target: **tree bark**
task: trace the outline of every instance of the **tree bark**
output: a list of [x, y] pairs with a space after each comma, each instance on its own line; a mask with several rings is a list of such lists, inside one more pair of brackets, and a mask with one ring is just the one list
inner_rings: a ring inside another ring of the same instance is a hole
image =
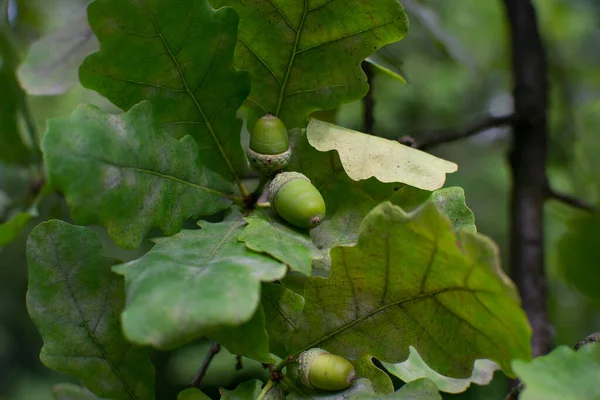
[[547, 307], [547, 296], [544, 257], [544, 203], [547, 184], [546, 167], [548, 122], [547, 118], [548, 96], [547, 63], [545, 51], [537, 23], [535, 10], [531, 0], [503, 0], [510, 27], [514, 92], [514, 107], [517, 118], [512, 122], [513, 134], [513, 145], [509, 158], [512, 174], [513, 185], [511, 197], [511, 241], [510, 260], [512, 276], [520, 292], [523, 304], [533, 329], [532, 350], [534, 356], [545, 354], [551, 349], [550, 326]]

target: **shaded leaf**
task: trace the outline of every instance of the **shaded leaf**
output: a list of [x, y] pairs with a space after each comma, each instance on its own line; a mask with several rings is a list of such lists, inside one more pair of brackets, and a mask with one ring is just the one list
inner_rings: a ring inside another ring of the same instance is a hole
[[177, 234], [169, 237], [154, 239], [155, 245], [147, 254], [138, 259], [114, 268], [116, 272], [125, 276], [127, 291], [127, 304], [122, 318], [125, 335], [134, 342], [162, 348], [173, 348], [219, 328], [239, 326], [252, 318], [259, 304], [260, 292], [260, 281], [273, 281], [285, 276], [286, 266], [267, 255], [251, 251], [237, 239], [245, 222], [239, 214], [232, 214], [225, 221], [218, 223], [198, 222], [201, 230], [182, 230]]
[[25, 96], [17, 80], [16, 74], [16, 70], [18, 62], [18, 56], [9, 36], [7, 29], [0, 25], [0, 91], [2, 98], [0, 102], [0, 160], [6, 163], [13, 164], [26, 165], [30, 160], [30, 150], [25, 143], [22, 137], [22, 126], [25, 116]]
[[385, 47], [366, 58], [365, 61], [373, 65], [379, 70], [385, 74], [403, 83], [404, 84], [408, 84], [404, 76], [404, 72], [400, 69], [401, 62], [397, 61], [391, 62], [387, 56], [386, 58], [386, 51], [387, 47]]
[[7, 222], [0, 224], [0, 247], [4, 247], [16, 239], [23, 231], [31, 219], [37, 215], [27, 212], [22, 212], [12, 216]]
[[423, 361], [414, 347], [410, 346], [410, 353], [409, 357], [405, 362], [396, 364], [383, 363], [384, 367], [392, 374], [396, 376], [405, 382], [411, 382], [422, 378], [426, 378], [434, 382], [438, 389], [443, 392], [450, 393], [460, 393], [465, 391], [470, 387], [471, 383], [475, 383], [479, 385], [488, 385], [493, 378], [495, 371], [499, 369], [498, 365], [489, 360], [476, 360], [474, 366], [472, 375], [466, 379], [462, 379], [450, 378], [439, 374], [433, 370]]
[[94, 232], [87, 228], [74, 226], [58, 220], [41, 223], [33, 230], [27, 244], [27, 257], [29, 269], [29, 282], [27, 296], [27, 309], [45, 342], [40, 355], [41, 361], [48, 367], [81, 380], [83, 384], [97, 395], [115, 400], [126, 399], [154, 399], [154, 368], [149, 360], [150, 350], [136, 347], [122, 337], [119, 315], [122, 309], [124, 296], [122, 279], [111, 272], [111, 266], [120, 261], [103, 255], [101, 242]]
[[466, 205], [464, 189], [457, 187], [451, 187], [437, 190], [431, 194], [431, 199], [441, 212], [450, 219], [452, 226], [456, 232], [463, 230], [473, 233], [477, 233], [477, 229], [475, 225], [475, 217], [471, 209]]
[[306, 125], [308, 115], [314, 111], [334, 109], [341, 105], [361, 98], [367, 93], [368, 87], [365, 76], [360, 67], [362, 61], [380, 47], [403, 38], [407, 32], [408, 20], [400, 4], [395, 0], [381, 0], [373, 3], [358, 0], [344, 1], [312, 1], [290, 0], [257, 2], [245, 0], [211, 0], [216, 7], [231, 6], [240, 14], [240, 25], [235, 64], [241, 69], [250, 71], [252, 78], [252, 89], [246, 104], [249, 126], [253, 126], [255, 120], [269, 112], [281, 118], [288, 128], [302, 127]]
[[68, 383], [56, 384], [52, 389], [52, 395], [55, 400], [102, 400], [86, 389], [80, 386]]
[[[376, 393], [370, 381], [364, 378], [359, 378], [354, 380], [351, 386], [347, 389], [342, 391], [328, 392], [323, 391], [315, 393], [311, 393], [308, 398], [315, 399], [328, 399], [332, 400], [337, 399], [352, 399], [373, 398]], [[296, 393], [292, 393], [285, 398], [292, 400], [307, 399], [306, 394]], [[376, 396], [379, 398], [380, 394]]]
[[198, 389], [194, 388], [191, 388], [184, 390], [178, 394], [177, 400], [210, 400], [210, 398]]
[[273, 363], [274, 361], [270, 355], [269, 340], [265, 326], [265, 313], [261, 304], [259, 306], [253, 317], [247, 322], [241, 325], [232, 327], [221, 328], [208, 334], [209, 337], [225, 347], [232, 353], [241, 356], [245, 356], [264, 363]]
[[421, 379], [416, 381], [410, 382], [402, 387], [401, 389], [391, 394], [385, 396], [381, 395], [376, 396], [370, 395], [362, 395], [355, 398], [358, 400], [374, 400], [381, 399], [412, 400], [443, 400], [434, 383], [427, 379]]
[[297, 322], [304, 306], [304, 298], [281, 285], [269, 283], [264, 283], [262, 287], [262, 292], [261, 301], [265, 312], [266, 320], [269, 321], [266, 327], [269, 337], [271, 352], [283, 358], [289, 354], [286, 345], [287, 340], [292, 332], [297, 326]]
[[425, 190], [435, 190], [443, 186], [447, 174], [457, 171], [457, 164], [441, 159], [419, 150], [403, 145], [398, 142], [362, 133], [321, 121], [311, 119], [307, 129], [307, 137], [310, 144], [318, 150], [324, 152], [334, 150], [338, 153], [345, 171], [351, 179], [357, 181], [375, 177], [380, 181], [386, 183], [394, 182], [403, 183]]
[[525, 385], [525, 389], [520, 393], [519, 400], [535, 400], [539, 399], [550, 400], [568, 400], [599, 399], [600, 395], [599, 373], [600, 367], [600, 343], [590, 343], [576, 351], [566, 346], [560, 346], [547, 355], [538, 357], [529, 362], [518, 360], [513, 361], [513, 368]]
[[411, 215], [388, 203], [383, 203], [369, 213], [361, 226], [359, 242], [355, 247], [337, 247], [331, 250], [332, 266], [329, 279], [311, 278], [305, 288], [306, 305], [293, 341], [296, 352], [317, 346], [353, 360], [366, 353], [386, 362], [398, 363], [407, 359], [410, 345], [415, 346], [427, 364], [442, 374], [459, 378], [470, 376], [474, 360], [486, 358], [496, 361], [508, 375], [513, 376], [509, 361], [518, 358], [527, 359], [531, 357], [530, 337], [531, 332], [515, 288], [501, 271], [493, 242], [485, 237], [462, 231], [460, 236], [461, 248], [457, 244], [456, 237], [449, 223], [432, 203], [428, 203]]
[[88, 7], [89, 22], [101, 44], [100, 51], [86, 58], [80, 69], [80, 78], [83, 85], [100, 93], [122, 109], [127, 110], [142, 100], [148, 100], [153, 104], [158, 121], [167, 132], [178, 138], [189, 134], [197, 141], [201, 159], [204, 164], [228, 179], [235, 178], [246, 170], [246, 158], [240, 142], [241, 121], [235, 118], [237, 111], [249, 93], [249, 74], [233, 69], [233, 54], [237, 33], [237, 14], [231, 9], [213, 10], [205, 0], [189, 1], [153, 0], [97, 0]]
[[232, 190], [231, 185], [202, 164], [206, 161], [198, 158], [198, 148], [190, 136], [177, 140], [164, 133], [153, 116], [151, 103], [144, 101], [126, 113], [118, 116], [105, 114], [94, 106], [80, 105], [69, 117], [52, 119], [43, 141], [43, 147], [50, 183], [64, 192], [75, 220], [84, 224], [102, 224], [117, 244], [129, 248], [137, 247], [150, 229], [158, 225], [168, 236], [177, 232], [187, 218], [212, 214], [229, 206], [231, 202], [227, 193]]
[[394, 386], [392, 381], [386, 372], [376, 366], [373, 362], [373, 357], [369, 356], [363, 356], [353, 362], [357, 376], [368, 379], [371, 382], [374, 392], [380, 395], [386, 395], [394, 392]]
[[253, 400], [257, 398], [261, 391], [263, 385], [261, 381], [257, 380], [252, 380], [240, 384], [235, 390], [231, 391], [225, 389], [221, 389], [221, 400]]
[[322, 254], [315, 246], [311, 240], [307, 232], [293, 227], [277, 217], [273, 211], [262, 210], [258, 209], [249, 217], [244, 219], [249, 223], [240, 236], [239, 239], [245, 243], [247, 247], [254, 251], [267, 253], [288, 265], [291, 269], [307, 275], [311, 275], [312, 260], [321, 258]]
[[18, 71], [18, 75], [21, 85], [28, 94], [35, 95], [57, 95], [65, 92], [79, 83], [78, 70], [83, 59], [98, 48], [98, 42], [88, 24], [85, 4], [79, 6], [78, 10], [73, 11], [70, 19], [60, 28], [33, 43]]

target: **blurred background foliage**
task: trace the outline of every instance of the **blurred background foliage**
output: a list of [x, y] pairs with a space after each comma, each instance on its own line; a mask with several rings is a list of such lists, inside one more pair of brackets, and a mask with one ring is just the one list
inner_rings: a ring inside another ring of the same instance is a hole
[[[506, 22], [502, 1], [460, 0], [404, 0], [411, 24], [407, 39], [383, 49], [379, 55], [403, 73], [407, 85], [376, 70], [373, 81], [375, 108], [375, 134], [390, 138], [412, 135], [417, 140], [428, 132], [465, 125], [481, 117], [508, 114], [512, 109], [510, 65]], [[535, 4], [548, 53], [552, 95], [549, 176], [555, 188], [600, 206], [600, 60], [600, 3], [596, 0], [536, 0]], [[0, 136], [7, 134], [1, 127], [18, 129], [25, 144], [42, 137], [48, 118], [67, 115], [80, 103], [92, 103], [110, 111], [119, 111], [98, 95], [75, 84], [52, 95], [28, 95], [14, 86], [17, 75], [12, 68], [24, 61], [35, 42], [59, 34], [86, 5], [86, 0], [0, 0], [10, 22], [0, 27], [0, 39], [9, 38], [13, 46], [0, 52]], [[600, 281], [598, 275], [600, 248], [600, 218], [549, 200], [546, 207], [546, 248], [551, 312], [556, 345], [572, 344], [600, 327]], [[47, 369], [38, 361], [41, 339], [26, 313], [25, 301], [27, 270], [24, 249], [28, 231], [41, 221], [50, 218], [69, 219], [67, 207], [59, 196], [50, 195], [41, 202], [36, 214], [16, 241], [0, 249], [0, 400], [50, 400], [52, 384], [70, 380]], [[510, 185], [507, 152], [510, 147], [510, 132], [505, 128], [493, 128], [474, 137], [434, 148], [429, 151], [459, 164], [459, 172], [449, 176], [447, 186], [459, 185], [465, 189], [468, 205], [474, 210], [478, 229], [497, 241], [506, 264]], [[208, 342], [199, 342], [172, 353], [157, 353], [155, 358], [158, 376], [157, 398], [175, 398], [175, 393], [191, 381], [209, 347]], [[39, 188], [39, 169], [0, 162], [0, 223], [29, 208]], [[253, 377], [266, 377], [262, 365], [242, 359], [243, 369], [236, 370], [236, 357], [222, 350], [202, 384], [208, 394], [216, 395], [219, 386], [233, 389], [240, 381]], [[500, 372], [493, 383], [486, 387], [473, 387], [463, 394], [444, 398], [504, 399], [507, 384]], [[359, 130], [363, 130], [363, 103], [359, 101], [337, 109], [337, 124]], [[104, 236], [106, 246], [116, 256], [127, 259], [139, 256], [148, 246], [134, 252], [126, 252], [117, 248]], [[57, 62], [54, 68], [71, 68], [71, 78], [76, 82], [76, 68]], [[45, 46], [55, 55], [60, 53], [50, 45]], [[28, 92], [36, 91], [28, 80]]]

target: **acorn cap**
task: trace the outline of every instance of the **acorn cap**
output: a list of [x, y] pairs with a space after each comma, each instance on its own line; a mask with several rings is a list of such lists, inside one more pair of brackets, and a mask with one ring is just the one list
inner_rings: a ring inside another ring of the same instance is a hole
[[291, 149], [289, 148], [283, 153], [272, 155], [258, 153], [250, 148], [248, 148], [247, 153], [249, 161], [253, 168], [263, 175], [265, 175], [269, 177], [277, 173], [286, 167], [291, 157]]
[[284, 172], [277, 174], [270, 184], [269, 187], [269, 202], [273, 205], [275, 201], [275, 198], [279, 190], [286, 184], [295, 179], [302, 179], [310, 182], [310, 179], [303, 174], [298, 172]]

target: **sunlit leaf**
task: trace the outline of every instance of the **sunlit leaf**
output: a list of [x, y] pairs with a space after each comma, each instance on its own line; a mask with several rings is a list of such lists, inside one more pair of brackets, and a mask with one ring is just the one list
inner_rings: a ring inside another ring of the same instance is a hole
[[525, 385], [525, 389], [520, 393], [519, 400], [539, 400], [596, 399], [600, 398], [600, 385], [598, 380], [600, 367], [600, 343], [590, 343], [576, 351], [566, 346], [561, 346], [553, 350], [550, 354], [538, 357], [528, 363], [520, 360], [514, 360], [513, 365], [514, 370]]
[[431, 195], [431, 199], [441, 212], [447, 217], [448, 217], [455, 231], [465, 230], [469, 232], [476, 233], [477, 229], [475, 225], [475, 218], [473, 213], [470, 208], [466, 205], [465, 198], [465, 194], [463, 189], [459, 187], [452, 187], [448, 188], [444, 188], [434, 191]]
[[405, 382], [411, 382], [422, 378], [426, 378], [434, 382], [438, 389], [443, 392], [452, 393], [460, 393], [466, 391], [472, 383], [480, 385], [488, 385], [493, 378], [494, 372], [500, 368], [493, 362], [489, 360], [476, 360], [471, 377], [463, 379], [450, 378], [439, 374], [430, 368], [421, 358], [416, 350], [411, 345], [410, 350], [410, 356], [405, 362], [396, 364], [383, 363], [384, 367], [392, 374], [398, 377]]
[[137, 343], [151, 345], [161, 348], [174, 348], [219, 328], [239, 326], [250, 320], [257, 310], [260, 298], [260, 282], [277, 280], [285, 275], [286, 266], [267, 255], [249, 250], [238, 238], [245, 221], [240, 214], [232, 214], [225, 221], [218, 223], [198, 222], [200, 230], [183, 230], [173, 236], [155, 239], [155, 245], [150, 252], [138, 259], [113, 268], [125, 277], [127, 292], [127, 304], [122, 318], [124, 331], [127, 338]]
[[460, 233], [460, 248], [450, 222], [429, 202], [412, 215], [389, 203], [383, 203], [370, 212], [361, 226], [359, 242], [355, 247], [335, 247], [331, 252], [332, 264], [330, 278], [311, 277], [305, 288], [306, 303], [301, 321], [293, 339], [293, 348], [298, 351], [318, 346], [352, 360], [367, 353], [382, 361], [396, 363], [408, 359], [410, 345], [414, 346], [428, 365], [441, 374], [457, 378], [470, 377], [475, 359], [490, 359], [498, 363], [508, 375], [513, 376], [509, 361], [516, 359], [529, 359], [531, 355], [530, 338], [531, 332], [515, 288], [501, 271], [493, 242], [485, 237], [464, 231]]
[[314, 111], [334, 109], [345, 103], [362, 98], [367, 92], [368, 86], [360, 65], [365, 58], [384, 45], [402, 39], [407, 32], [408, 20], [398, 0], [361, 1], [299, 0], [287, 0], [258, 2], [246, 0], [211, 0], [216, 7], [231, 6], [240, 14], [240, 25], [235, 64], [241, 69], [250, 71], [252, 78], [252, 90], [246, 104], [248, 119], [251, 127], [256, 119], [269, 112], [281, 118], [288, 128], [302, 127], [306, 125], [308, 115]]
[[231, 391], [225, 389], [221, 389], [221, 400], [255, 400], [258, 396], [262, 389], [262, 382], [258, 380], [252, 380], [240, 384], [235, 390]]
[[357, 181], [375, 177], [380, 181], [386, 183], [394, 182], [403, 183], [425, 190], [435, 190], [443, 186], [447, 174], [457, 171], [457, 164], [441, 159], [419, 150], [403, 145], [398, 142], [340, 127], [329, 123], [311, 119], [307, 129], [307, 137], [310, 144], [318, 150], [324, 152], [334, 150], [338, 153], [345, 171], [351, 179]]
[[386, 372], [374, 365], [372, 356], [364, 356], [354, 361], [354, 365], [357, 377], [367, 378], [371, 382], [374, 392], [382, 395], [386, 395], [394, 392], [394, 386], [392, 381]]
[[143, 238], [152, 227], [158, 226], [168, 235], [177, 232], [187, 218], [212, 214], [229, 206], [231, 202], [227, 193], [232, 190], [231, 184], [205, 167], [205, 160], [198, 158], [198, 147], [190, 136], [178, 140], [164, 133], [154, 117], [151, 104], [145, 100], [125, 114], [115, 116], [104, 113], [94, 106], [80, 106], [68, 117], [50, 120], [48, 130], [43, 141], [45, 160], [50, 182], [64, 193], [71, 208], [74, 219], [82, 224], [102, 224], [118, 245], [131, 248], [137, 247]]
[[35, 95], [55, 95], [64, 93], [73, 86], [79, 83], [78, 70], [81, 63], [86, 56], [98, 48], [98, 43], [87, 21], [86, 4], [82, 3], [72, 14], [70, 19], [60, 28], [32, 44], [23, 62], [19, 68], [18, 75], [21, 84], [28, 94]]
[[27, 246], [27, 257], [29, 269], [29, 282], [27, 296], [27, 309], [45, 342], [40, 355], [41, 361], [50, 368], [78, 379], [96, 395], [114, 400], [154, 399], [154, 368], [150, 362], [148, 349], [140, 349], [123, 338], [119, 318], [124, 298], [122, 278], [111, 272], [111, 266], [117, 264], [118, 260], [103, 255], [102, 245], [95, 233], [87, 228], [73, 226], [61, 221], [53, 220], [41, 224], [31, 233]]
[[100, 42], [100, 51], [86, 58], [80, 69], [80, 78], [83, 85], [100, 93], [122, 109], [127, 110], [143, 100], [151, 101], [155, 109], [157, 119], [165, 131], [179, 138], [189, 134], [197, 141], [203, 163], [230, 180], [246, 170], [246, 158], [240, 142], [241, 121], [235, 118], [237, 111], [249, 93], [249, 74], [233, 69], [233, 55], [237, 32], [238, 16], [229, 8], [214, 11], [205, 0], [187, 1], [157, 0], [96, 0], [88, 8], [89, 22]]

